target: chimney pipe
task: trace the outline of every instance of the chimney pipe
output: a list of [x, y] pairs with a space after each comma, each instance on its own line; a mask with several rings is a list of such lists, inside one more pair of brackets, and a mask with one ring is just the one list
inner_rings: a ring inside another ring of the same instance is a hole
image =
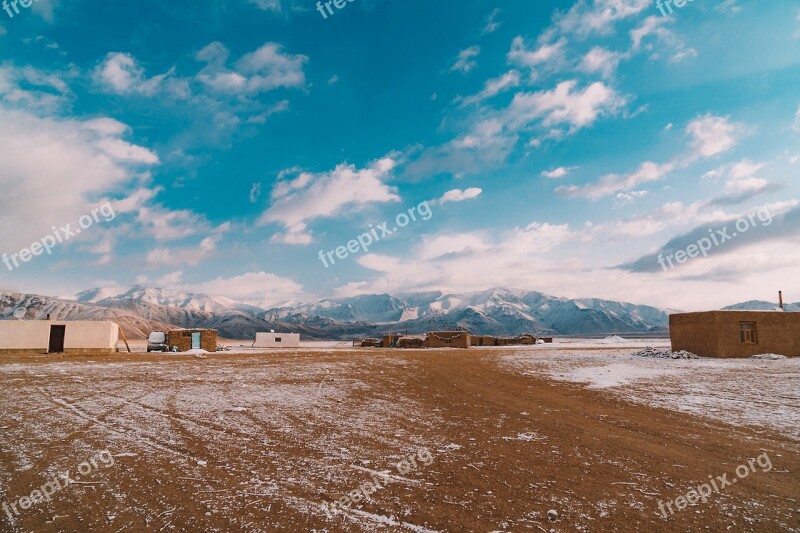
[[46, 321], [47, 319], [48, 321], [51, 319], [51, 315], [48, 313], [46, 317]]
[[784, 306], [782, 296], [782, 291], [779, 291], [779, 305], [781, 310], [784, 311]]

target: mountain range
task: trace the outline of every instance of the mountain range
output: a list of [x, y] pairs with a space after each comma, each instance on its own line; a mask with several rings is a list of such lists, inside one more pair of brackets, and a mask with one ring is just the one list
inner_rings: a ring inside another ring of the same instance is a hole
[[[49, 314], [53, 320], [112, 320], [118, 322], [127, 338], [145, 338], [150, 330], [180, 327], [197, 327], [217, 329], [221, 337], [229, 339], [253, 339], [258, 331], [297, 331], [305, 339], [350, 339], [406, 330], [415, 333], [436, 330], [466, 329], [472, 332], [500, 336], [528, 333], [543, 335], [661, 334], [668, 332], [668, 314], [676, 311], [635, 304], [589, 298], [571, 299], [556, 297], [533, 291], [496, 288], [472, 293], [447, 293], [440, 291], [396, 294], [376, 294], [323, 300], [313, 303], [267, 309], [235, 301], [227, 298], [145, 286], [135, 286], [124, 292], [96, 288], [83, 291], [70, 299], [0, 291], [0, 319], [12, 319], [14, 310], [20, 307], [27, 308], [26, 319], [44, 319]], [[735, 305], [725, 309], [775, 309], [774, 303], [754, 301]], [[800, 310], [800, 304], [786, 305], [786, 311]]]

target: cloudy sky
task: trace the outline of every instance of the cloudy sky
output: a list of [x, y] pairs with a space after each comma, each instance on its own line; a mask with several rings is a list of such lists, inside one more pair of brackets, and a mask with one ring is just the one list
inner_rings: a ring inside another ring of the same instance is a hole
[[[497, 286], [530, 289], [566, 297], [598, 297], [691, 310], [755, 299], [774, 300], [780, 288], [790, 301], [800, 301], [800, 9], [796, 0], [702, 0], [661, 13], [654, 0], [353, 0], [331, 13], [311, 0], [216, 0], [167, 2], [147, 0], [41, 0], [0, 13], [0, 252], [10, 256], [53, 234], [109, 202], [116, 216], [99, 216], [74, 236], [12, 269], [0, 263], [0, 288], [63, 296], [91, 287], [123, 287], [139, 283], [209, 293], [263, 305], [365, 293], [434, 290], [471, 291]], [[341, 259], [335, 250], [371, 230], [382, 239]], [[397, 215], [426, 207], [431, 212], [399, 229]], [[331, 252], [336, 264], [324, 265], [319, 252]], [[704, 257], [696, 243], [713, 238]]]

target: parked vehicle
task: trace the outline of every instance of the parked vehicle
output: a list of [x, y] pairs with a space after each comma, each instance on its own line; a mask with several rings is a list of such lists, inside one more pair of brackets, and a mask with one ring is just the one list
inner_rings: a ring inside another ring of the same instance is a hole
[[147, 351], [148, 353], [152, 351], [158, 351], [165, 352], [169, 351], [169, 347], [166, 343], [166, 333], [160, 330], [156, 330], [151, 332], [148, 338]]

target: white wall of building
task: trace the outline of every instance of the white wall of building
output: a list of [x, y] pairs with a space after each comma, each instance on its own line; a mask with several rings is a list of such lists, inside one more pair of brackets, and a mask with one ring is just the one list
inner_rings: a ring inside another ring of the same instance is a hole
[[0, 350], [40, 350], [44, 353], [48, 350], [50, 335], [50, 325], [65, 325], [64, 348], [67, 352], [71, 349], [82, 350], [86, 349], [116, 351], [119, 335], [119, 326], [115, 322], [107, 321], [58, 321], [36, 320], [0, 320]]
[[286, 347], [300, 347], [300, 335], [295, 333], [273, 333], [257, 333], [254, 347], [261, 348]]

